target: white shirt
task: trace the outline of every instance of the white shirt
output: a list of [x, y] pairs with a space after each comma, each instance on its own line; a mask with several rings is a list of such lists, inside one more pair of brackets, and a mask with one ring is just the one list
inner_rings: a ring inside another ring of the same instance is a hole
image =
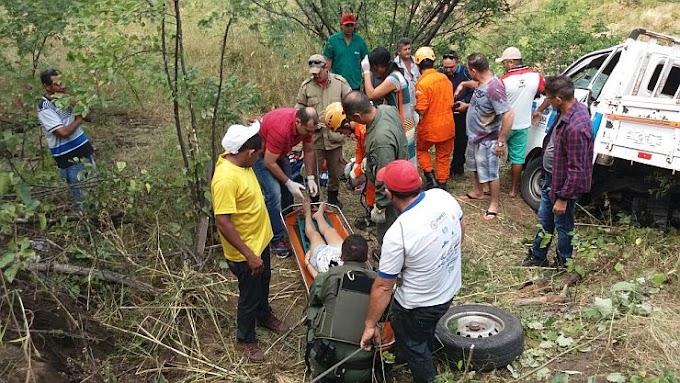
[[500, 78], [505, 87], [508, 100], [514, 115], [512, 130], [524, 129], [531, 126], [532, 107], [532, 103], [537, 93], [543, 91], [545, 82], [544, 78], [542, 74], [530, 68], [524, 66], [511, 69], [504, 75]]
[[406, 208], [388, 230], [383, 240], [378, 276], [392, 280], [402, 273], [402, 284], [396, 289], [395, 298], [403, 308], [409, 309], [439, 305], [450, 301], [460, 288], [462, 283], [461, 266], [461, 251], [462, 237], [461, 223], [463, 212], [457, 201], [446, 191], [439, 189], [432, 189], [422, 193], [410, 206]]
[[397, 55], [394, 59], [394, 61], [400, 69], [401, 68], [404, 72], [404, 76], [407, 81], [409, 85], [409, 89], [410, 97], [412, 104], [415, 105], [415, 86], [421, 74], [419, 69], [415, 62], [415, 58], [411, 55], [411, 67], [410, 71], [406, 69], [405, 65], [401, 58]]

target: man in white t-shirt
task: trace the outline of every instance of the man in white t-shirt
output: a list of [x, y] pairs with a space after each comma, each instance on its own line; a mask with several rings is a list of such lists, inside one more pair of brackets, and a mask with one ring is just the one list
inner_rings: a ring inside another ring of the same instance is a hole
[[497, 63], [502, 63], [506, 73], [500, 78], [504, 85], [509, 102], [514, 115], [512, 129], [507, 139], [508, 159], [511, 165], [511, 188], [509, 194], [511, 198], [517, 196], [519, 183], [524, 162], [524, 157], [532, 115], [532, 104], [537, 95], [543, 91], [545, 83], [543, 75], [535, 70], [524, 65], [520, 50], [515, 47], [506, 48], [501, 57], [496, 59]]
[[450, 307], [452, 299], [461, 286], [461, 250], [465, 227], [461, 208], [456, 199], [442, 189], [433, 189], [423, 192], [421, 179], [415, 166], [406, 160], [395, 160], [378, 172], [377, 181], [384, 184], [387, 195], [401, 214], [388, 230], [383, 241], [378, 274], [371, 291], [369, 308], [366, 316], [361, 345], [364, 349], [370, 349], [372, 339], [378, 336], [377, 323], [390, 302], [397, 278], [401, 273], [402, 283], [396, 290], [392, 304], [390, 322], [395, 334], [396, 345], [409, 366], [415, 383], [429, 383], [434, 381], [436, 373], [431, 353], [436, 324]]
[[415, 62], [415, 59], [412, 55], [412, 43], [411, 38], [405, 37], [400, 39], [397, 45], [397, 54], [394, 60], [398, 67], [402, 69], [405, 78], [409, 85], [410, 100], [415, 105], [415, 86], [421, 74], [419, 69]]

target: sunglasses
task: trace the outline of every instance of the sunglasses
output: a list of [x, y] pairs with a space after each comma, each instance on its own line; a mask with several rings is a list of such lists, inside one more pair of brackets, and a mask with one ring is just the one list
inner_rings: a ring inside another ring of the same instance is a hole
[[314, 65], [325, 65], [325, 61], [311, 60], [307, 62], [309, 66]]
[[457, 58], [452, 54], [444, 54], [443, 57], [445, 59], [452, 59], [457, 60]]

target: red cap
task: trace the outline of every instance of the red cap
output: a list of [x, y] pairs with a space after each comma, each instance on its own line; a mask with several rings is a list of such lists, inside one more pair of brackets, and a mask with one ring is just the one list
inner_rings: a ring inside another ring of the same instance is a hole
[[422, 181], [416, 167], [410, 162], [406, 160], [395, 160], [379, 170], [376, 176], [377, 182], [383, 182], [388, 190], [395, 192], [410, 192], [418, 190], [422, 186]]
[[356, 18], [353, 14], [349, 13], [345, 14], [343, 14], [341, 18], [341, 23], [342, 25], [349, 24], [356, 24]]

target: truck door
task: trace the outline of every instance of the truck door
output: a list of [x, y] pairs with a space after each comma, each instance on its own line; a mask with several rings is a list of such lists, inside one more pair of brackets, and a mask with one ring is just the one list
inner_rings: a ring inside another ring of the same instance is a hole
[[618, 45], [611, 48], [595, 52], [584, 57], [570, 66], [564, 73], [571, 78], [575, 86], [575, 97], [581, 102], [587, 105], [591, 113], [593, 128], [593, 136], [596, 136], [602, 121], [602, 115], [596, 112], [596, 108], [601, 98], [604, 86], [620, 58], [623, 45]]

